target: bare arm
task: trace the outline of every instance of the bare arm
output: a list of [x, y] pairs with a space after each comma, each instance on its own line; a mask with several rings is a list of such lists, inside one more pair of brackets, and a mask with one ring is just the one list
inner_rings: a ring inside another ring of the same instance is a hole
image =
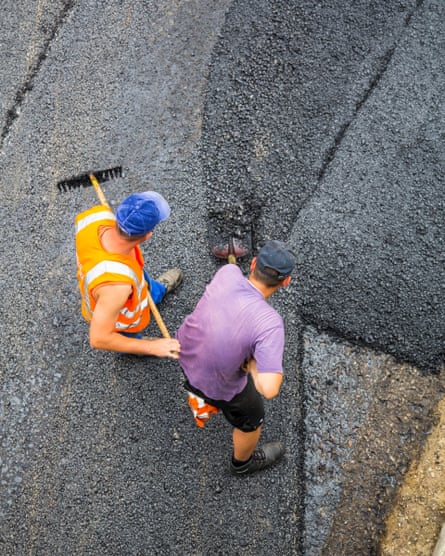
[[131, 354], [148, 355], [178, 359], [180, 348], [179, 342], [175, 339], [164, 338], [149, 340], [141, 340], [124, 336], [115, 331], [115, 325], [120, 311], [125, 304], [131, 292], [131, 286], [127, 284], [120, 284], [104, 285], [95, 290], [96, 300], [96, 305], [90, 325], [90, 344], [93, 348]]
[[282, 373], [278, 372], [262, 373], [258, 373], [256, 362], [252, 357], [246, 364], [244, 368], [252, 377], [255, 386], [258, 392], [267, 399], [275, 398], [278, 395], [281, 385], [283, 377]]

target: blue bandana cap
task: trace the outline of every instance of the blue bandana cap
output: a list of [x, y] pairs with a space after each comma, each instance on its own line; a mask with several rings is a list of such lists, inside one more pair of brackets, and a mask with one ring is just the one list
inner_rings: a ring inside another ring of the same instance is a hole
[[295, 264], [295, 258], [294, 254], [284, 242], [276, 240], [270, 240], [260, 250], [257, 257], [257, 266], [261, 272], [268, 276], [282, 280], [291, 274]]
[[153, 230], [158, 223], [167, 219], [170, 214], [170, 206], [161, 194], [151, 191], [133, 194], [126, 198], [118, 207], [116, 213], [116, 218], [117, 224], [122, 231], [131, 236], [142, 236]]

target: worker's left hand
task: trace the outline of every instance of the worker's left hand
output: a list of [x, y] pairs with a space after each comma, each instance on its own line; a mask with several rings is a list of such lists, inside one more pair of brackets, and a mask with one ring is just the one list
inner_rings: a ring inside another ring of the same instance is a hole
[[158, 357], [165, 357], [174, 359], [178, 359], [180, 350], [180, 344], [178, 340], [173, 338], [163, 338], [159, 339], [152, 339], [148, 340], [150, 353], [147, 354], [154, 355]]

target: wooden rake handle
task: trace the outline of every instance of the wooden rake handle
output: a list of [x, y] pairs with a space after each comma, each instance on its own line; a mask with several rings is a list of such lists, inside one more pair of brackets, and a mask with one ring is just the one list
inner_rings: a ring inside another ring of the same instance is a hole
[[103, 193], [99, 183], [96, 177], [92, 174], [90, 174], [89, 177], [92, 184], [100, 201], [102, 205], [106, 206], [107, 208], [111, 208], [110, 207]]
[[149, 290], [148, 289], [147, 295], [148, 293], [148, 301], [151, 311], [162, 334], [163, 338], [172, 338], [166, 326], [156, 305], [153, 300]]
[[[171, 337], [159, 311], [157, 307], [152, 298], [149, 287], [147, 292], [148, 298], [148, 303], [151, 311], [154, 317], [163, 337], [166, 338], [171, 338]], [[107, 208], [111, 208], [110, 207], [103, 193], [99, 183], [96, 177], [92, 173], [89, 176], [91, 182], [102, 205], [106, 206]]]

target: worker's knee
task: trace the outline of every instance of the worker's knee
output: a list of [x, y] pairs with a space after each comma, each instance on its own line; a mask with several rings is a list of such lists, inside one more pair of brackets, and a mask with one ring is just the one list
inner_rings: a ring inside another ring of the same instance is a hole
[[234, 427], [245, 433], [249, 433], [257, 431], [261, 426], [264, 420], [264, 416], [259, 420], [251, 421], [250, 418], [247, 418], [243, 421], [238, 423], [238, 425]]

